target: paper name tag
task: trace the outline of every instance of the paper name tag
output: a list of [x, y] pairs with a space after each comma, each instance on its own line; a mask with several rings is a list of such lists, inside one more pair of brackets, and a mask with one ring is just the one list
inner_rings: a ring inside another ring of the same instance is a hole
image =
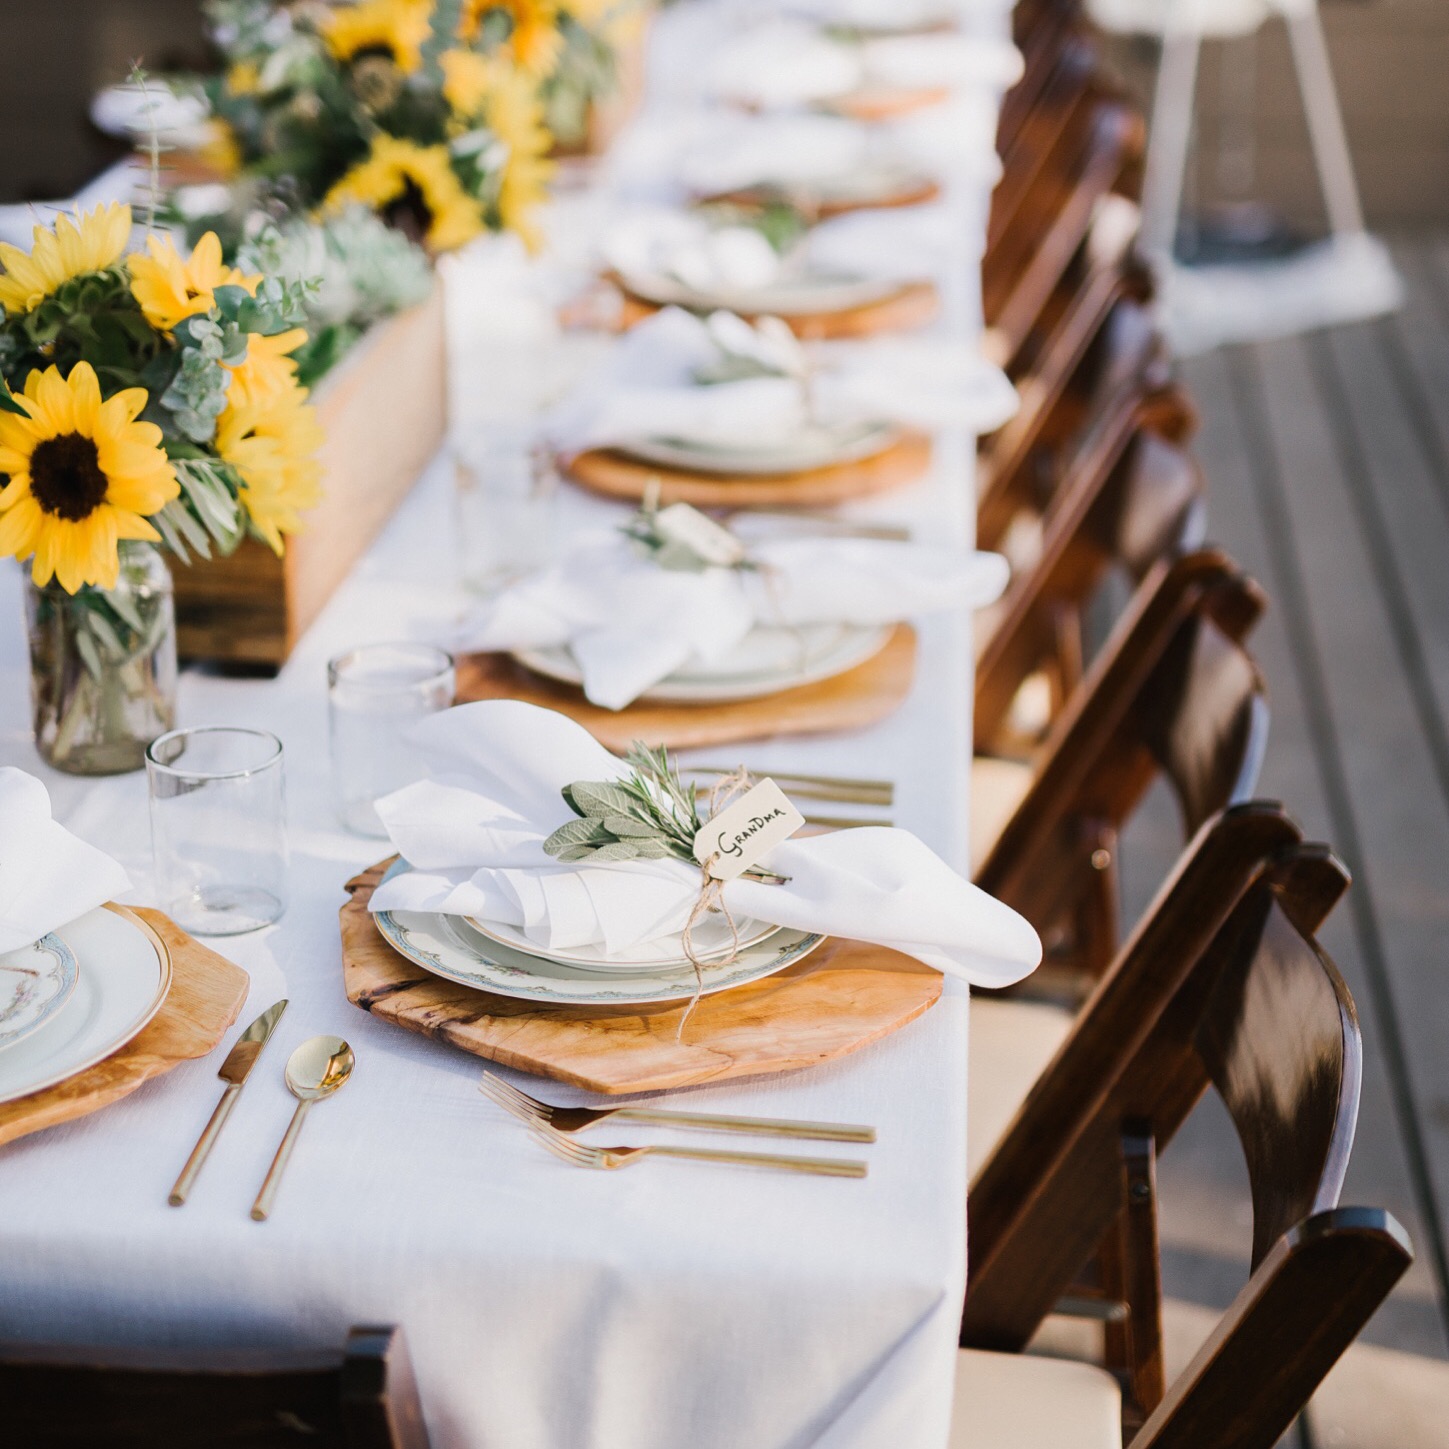
[[694, 843], [694, 856], [716, 880], [733, 880], [761, 861], [769, 851], [795, 833], [805, 819], [774, 781], [766, 778], [751, 788], [746, 794], [709, 819], [697, 834]]
[[744, 560], [746, 551], [743, 543], [728, 530], [689, 504], [680, 502], [668, 506], [654, 514], [653, 526], [660, 537], [689, 551], [705, 564], [733, 568]]

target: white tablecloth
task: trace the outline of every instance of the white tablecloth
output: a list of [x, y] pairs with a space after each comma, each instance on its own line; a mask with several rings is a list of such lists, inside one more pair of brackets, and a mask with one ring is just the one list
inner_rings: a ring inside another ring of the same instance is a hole
[[[967, 994], [949, 982], [939, 1005], [902, 1031], [851, 1057], [814, 1071], [690, 1093], [692, 1108], [876, 1123], [880, 1142], [868, 1149], [868, 1181], [818, 1179], [663, 1161], [608, 1175], [576, 1171], [548, 1156], [476, 1092], [477, 1060], [370, 1018], [347, 1003], [342, 990], [336, 915], [348, 876], [384, 852], [336, 826], [329, 798], [324, 663], [344, 647], [408, 633], [441, 608], [437, 581], [454, 571], [448, 470], [434, 465], [274, 682], [234, 681], [190, 671], [181, 682], [180, 722], [258, 724], [285, 741], [293, 858], [292, 906], [277, 928], [217, 944], [253, 977], [243, 1022], [285, 993], [293, 1003], [185, 1209], [168, 1208], [165, 1194], [215, 1103], [221, 1050], [146, 1086], [113, 1108], [0, 1149], [0, 1338], [163, 1345], [339, 1346], [349, 1325], [376, 1321], [406, 1328], [437, 1449], [873, 1449], [944, 1444], [965, 1264]], [[757, 766], [896, 779], [894, 819], [965, 868], [971, 650], [968, 619], [941, 616], [923, 624], [917, 682], [904, 709], [869, 732], [729, 750]], [[150, 860], [143, 775], [82, 782], [43, 770], [29, 740], [19, 570], [0, 566], [0, 759], [43, 774], [65, 824], [123, 859], [147, 900]], [[269, 1223], [254, 1224], [247, 1210], [290, 1112], [281, 1066], [296, 1043], [318, 1031], [346, 1035], [358, 1054], [353, 1083], [312, 1115]], [[972, 444], [943, 438], [929, 479], [856, 511], [915, 523], [930, 540], [970, 542]], [[949, 299], [954, 328], [974, 325], [973, 288], [959, 276]], [[596, 520], [604, 505], [570, 493], [567, 518]]]

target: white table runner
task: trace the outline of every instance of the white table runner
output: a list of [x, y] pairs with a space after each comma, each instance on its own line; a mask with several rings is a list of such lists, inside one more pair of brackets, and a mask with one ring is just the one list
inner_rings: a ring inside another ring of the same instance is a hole
[[[547, 1155], [477, 1093], [478, 1060], [371, 1019], [344, 999], [336, 918], [346, 878], [386, 850], [336, 826], [329, 796], [324, 661], [349, 646], [408, 634], [440, 611], [436, 580], [454, 569], [448, 469], [435, 463], [275, 681], [230, 681], [190, 671], [181, 682], [180, 722], [250, 724], [274, 730], [286, 744], [293, 866], [293, 903], [279, 927], [217, 944], [253, 976], [243, 1022], [285, 993], [293, 1003], [185, 1209], [168, 1208], [165, 1194], [215, 1103], [220, 1049], [100, 1113], [0, 1149], [0, 1338], [142, 1345], [338, 1346], [353, 1323], [400, 1323], [407, 1332], [437, 1449], [743, 1449], [870, 1449], [944, 1445], [964, 1273], [966, 993], [949, 981], [939, 1006], [901, 1032], [828, 1068], [689, 1094], [692, 1108], [876, 1123], [880, 1142], [869, 1149], [870, 1179], [851, 1183], [666, 1161], [607, 1175], [573, 1170]], [[964, 869], [971, 657], [969, 619], [945, 615], [923, 624], [917, 682], [906, 707], [879, 727], [845, 736], [750, 745], [725, 752], [759, 767], [895, 778], [894, 818]], [[0, 759], [45, 775], [63, 823], [124, 861], [146, 901], [150, 870], [144, 775], [81, 782], [43, 770], [30, 742], [19, 570], [0, 566]], [[312, 1115], [268, 1224], [251, 1223], [246, 1212], [290, 1112], [281, 1066], [296, 1043], [318, 1031], [346, 1035], [358, 1053], [353, 1083]], [[933, 542], [971, 541], [972, 440], [943, 438], [929, 479], [853, 511], [912, 523]], [[975, 324], [974, 276], [948, 288], [950, 328], [959, 335]], [[598, 522], [607, 505], [572, 492], [562, 502], [567, 522]], [[669, 46], [669, 14], [656, 27], [656, 74]], [[617, 1127], [596, 1140], [674, 1140]], [[565, 1088], [533, 1082], [543, 1095], [566, 1098]]]

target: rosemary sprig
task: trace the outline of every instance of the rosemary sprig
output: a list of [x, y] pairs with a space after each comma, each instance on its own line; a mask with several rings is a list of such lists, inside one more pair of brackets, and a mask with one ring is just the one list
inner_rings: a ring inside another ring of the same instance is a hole
[[546, 854], [565, 863], [663, 859], [671, 857], [694, 862], [694, 839], [702, 825], [693, 789], [685, 785], [664, 747], [653, 748], [636, 741], [624, 758], [631, 771], [624, 778], [612, 781], [576, 782], [563, 788], [563, 797], [579, 818], [555, 830], [542, 845]]

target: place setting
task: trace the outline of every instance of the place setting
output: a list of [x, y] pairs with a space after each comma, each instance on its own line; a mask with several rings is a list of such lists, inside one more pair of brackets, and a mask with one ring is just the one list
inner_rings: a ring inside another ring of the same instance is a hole
[[409, 734], [424, 776], [376, 804], [397, 856], [352, 879], [341, 919], [344, 985], [349, 999], [375, 1015], [509, 1066], [608, 1093], [655, 1090], [727, 1076], [786, 1070], [854, 1050], [916, 1018], [939, 997], [943, 975], [1002, 986], [1034, 969], [1041, 949], [1031, 926], [963, 879], [911, 833], [884, 825], [799, 833], [806, 820], [779, 782], [738, 769], [710, 778], [684, 774], [664, 749], [638, 744], [622, 760], [561, 714], [517, 701], [498, 699], [428, 715]]
[[949, 207], [940, 203], [894, 211], [857, 211], [814, 223], [784, 203], [755, 208], [718, 204], [679, 208], [655, 205], [625, 208], [611, 224], [599, 247], [605, 277], [624, 294], [623, 324], [629, 326], [667, 305], [704, 313], [725, 309], [753, 321], [766, 315], [779, 317], [799, 338], [814, 340], [867, 337], [922, 327], [938, 316], [941, 303], [935, 278], [945, 274], [958, 254], [964, 229]]
[[118, 904], [132, 883], [115, 860], [76, 837], [52, 817], [48, 793], [40, 780], [14, 767], [0, 768], [0, 1144], [107, 1106], [159, 1074], [211, 1051], [238, 1013], [249, 989], [247, 974], [188, 935], [162, 913]]
[[699, 507], [821, 508], [901, 487], [920, 478], [931, 467], [931, 434], [944, 429], [989, 432], [1016, 411], [1017, 395], [1004, 374], [970, 343], [923, 338], [804, 344], [779, 319], [767, 317], [753, 323], [727, 311], [700, 317], [671, 306], [619, 336], [602, 359], [553, 410], [545, 424], [566, 478], [593, 492], [638, 504], [656, 487], [662, 503], [687, 502]]
[[502, 586], [467, 612], [454, 638], [458, 699], [516, 698], [558, 709], [617, 751], [641, 737], [675, 748], [728, 743], [769, 733], [818, 732], [873, 723], [899, 708], [914, 681], [915, 631], [910, 620], [945, 611], [983, 608], [1000, 596], [1009, 574], [1003, 558], [877, 535], [871, 527], [741, 512], [719, 521], [684, 502], [660, 506], [657, 488], [625, 523], [577, 532], [552, 561]]

